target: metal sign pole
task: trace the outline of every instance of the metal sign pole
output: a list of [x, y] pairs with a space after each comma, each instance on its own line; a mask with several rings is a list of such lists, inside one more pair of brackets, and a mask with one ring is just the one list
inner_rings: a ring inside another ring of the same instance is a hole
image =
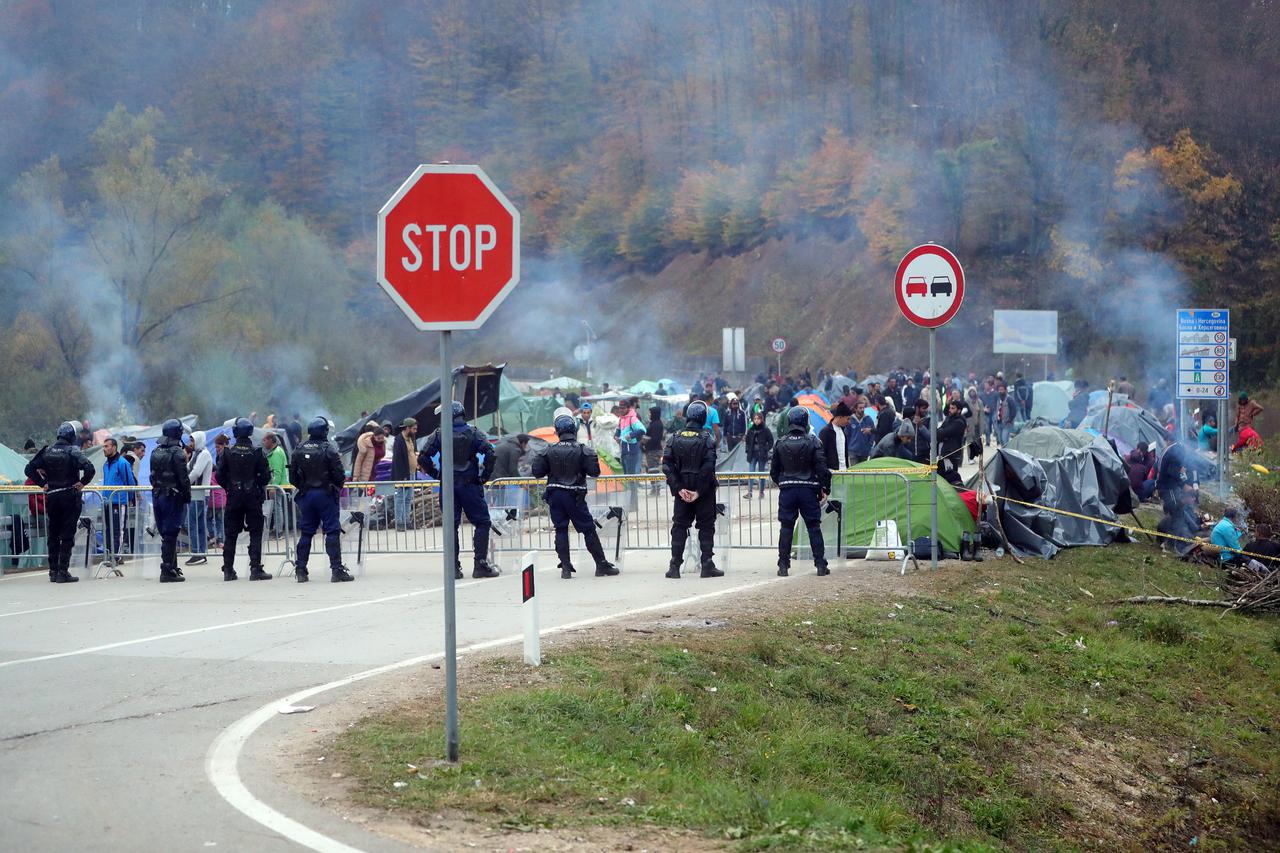
[[1218, 399], [1217, 427], [1218, 425], [1217, 443], [1218, 497], [1225, 498], [1224, 474], [1228, 456], [1226, 452], [1229, 432], [1226, 427], [1227, 409], [1225, 399]]
[[441, 522], [443, 533], [443, 552], [445, 631], [446, 754], [448, 762], [457, 762], [459, 758], [455, 584], [454, 563], [457, 532], [453, 524], [454, 506], [454, 469], [452, 431], [453, 388], [451, 366], [451, 331], [441, 331], [440, 346], [441, 374], [441, 411], [439, 425], [441, 444], [441, 469], [440, 490]]
[[929, 328], [929, 372], [930, 382], [928, 395], [929, 399], [931, 484], [931, 569], [936, 571], [938, 567], [938, 473], [937, 442], [938, 413], [937, 409], [938, 379], [936, 372], [936, 329]]

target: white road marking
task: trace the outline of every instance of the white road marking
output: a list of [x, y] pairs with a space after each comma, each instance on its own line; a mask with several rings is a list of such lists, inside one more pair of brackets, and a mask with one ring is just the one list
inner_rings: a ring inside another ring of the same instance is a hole
[[[322, 853], [359, 853], [359, 849], [325, 835], [283, 814], [257, 798], [245, 785], [238, 772], [238, 760], [247, 741], [261, 726], [275, 717], [280, 705], [296, 705], [313, 696], [382, 674], [444, 658], [443, 652], [436, 652], [373, 668], [311, 688], [307, 688], [266, 704], [227, 727], [212, 744], [206, 757], [206, 775], [220, 795], [231, 805], [252, 820], [296, 843]], [[643, 613], [663, 610], [735, 593], [786, 580], [776, 577], [693, 596], [584, 619], [542, 630], [540, 636], [547, 636]], [[521, 634], [474, 644], [458, 649], [459, 656], [523, 641]]]
[[47, 580], [48, 575], [47, 571], [41, 570], [35, 570], [19, 573], [6, 575], [0, 578], [0, 581], [8, 581], [37, 578], [46, 578]]
[[[316, 608], [196, 628], [98, 645], [74, 650], [0, 662], [0, 668], [96, 653], [130, 646], [239, 627], [389, 602], [444, 591], [443, 586], [382, 597]], [[455, 588], [460, 589], [480, 584], [484, 580], [475, 580], [456, 584]]]
[[148, 592], [131, 595], [77, 602], [25, 610], [0, 613], [0, 618], [24, 615], [57, 610], [132, 599], [155, 594]]

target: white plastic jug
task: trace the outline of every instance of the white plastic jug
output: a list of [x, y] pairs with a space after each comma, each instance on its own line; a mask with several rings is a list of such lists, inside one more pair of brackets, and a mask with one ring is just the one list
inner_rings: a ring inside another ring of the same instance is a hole
[[877, 522], [870, 544], [867, 549], [866, 560], [898, 560], [902, 559], [903, 547], [898, 532], [896, 520], [888, 519]]

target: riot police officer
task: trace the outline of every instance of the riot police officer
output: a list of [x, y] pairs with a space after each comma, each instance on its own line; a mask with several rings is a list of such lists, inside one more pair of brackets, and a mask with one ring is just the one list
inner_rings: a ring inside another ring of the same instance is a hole
[[266, 457], [252, 442], [253, 422], [243, 416], [235, 421], [232, 432], [235, 442], [220, 455], [216, 467], [217, 482], [226, 491], [225, 520], [225, 536], [223, 548], [223, 573], [225, 582], [238, 579], [234, 566], [237, 537], [243, 528], [249, 531], [249, 545], [250, 581], [270, 580], [273, 576], [263, 570], [261, 562], [261, 545], [264, 522], [263, 506], [266, 498], [266, 486], [271, 482], [271, 473]]
[[770, 473], [771, 479], [779, 486], [778, 519], [780, 523], [778, 575], [786, 577], [789, 572], [794, 527], [798, 515], [805, 522], [818, 575], [829, 575], [821, 527], [821, 500], [830, 492], [831, 476], [820, 440], [809, 433], [809, 414], [803, 407], [795, 406], [787, 413], [788, 434], [775, 443]]
[[65, 422], [58, 427], [55, 445], [44, 447], [25, 467], [26, 476], [45, 490], [45, 501], [48, 525], [49, 571], [50, 581], [54, 583], [77, 583], [79, 578], [69, 573], [69, 566], [77, 526], [83, 505], [81, 490], [91, 482], [96, 472], [95, 466], [83, 455], [77, 446], [77, 426], [70, 422]]
[[177, 536], [182, 524], [186, 506], [191, 501], [191, 487], [184, 450], [181, 443], [183, 427], [179, 420], [170, 418], [162, 426], [162, 437], [151, 456], [150, 471], [156, 525], [161, 537], [161, 553], [160, 582], [184, 582], [185, 578], [177, 564]]
[[706, 428], [708, 409], [706, 402], [695, 400], [686, 406], [684, 427], [671, 435], [663, 454], [662, 469], [674, 500], [671, 535], [672, 556], [666, 578], [678, 579], [690, 527], [696, 520], [701, 556], [701, 578], [722, 577], [724, 572], [715, 567], [713, 560], [717, 481], [715, 477], [716, 450], [714, 437]]
[[345, 473], [337, 449], [328, 441], [329, 421], [322, 417], [316, 417], [308, 425], [308, 439], [293, 450], [290, 467], [290, 481], [297, 491], [296, 503], [300, 536], [297, 546], [295, 569], [295, 580], [301, 584], [309, 581], [308, 565], [312, 539], [318, 528], [322, 528], [325, 535], [325, 550], [329, 559], [332, 582], [348, 582], [354, 580], [341, 561], [339, 506], [339, 494], [345, 482]]
[[596, 453], [577, 442], [577, 423], [571, 415], [561, 415], [553, 422], [559, 441], [547, 447], [544, 453], [536, 455], [531, 463], [534, 478], [547, 478], [546, 498], [555, 532], [555, 548], [560, 564], [562, 578], [569, 579], [575, 570], [570, 559], [568, 527], [571, 523], [583, 537], [587, 550], [596, 563], [596, 576], [614, 576], [619, 574], [617, 567], [608, 562], [586, 501], [586, 478], [600, 476], [599, 460]]
[[[473, 578], [491, 578], [499, 576], [500, 572], [488, 562], [487, 556], [491, 527], [483, 486], [491, 477], [496, 460], [492, 448], [484, 434], [467, 423], [462, 403], [454, 400], [451, 411], [452, 419], [451, 438], [453, 445], [453, 471], [455, 543], [455, 578], [463, 577], [460, 558], [461, 546], [456, 534], [463, 512], [474, 527], [473, 547], [474, 551]], [[436, 460], [441, 450], [441, 431], [439, 427], [430, 437], [418, 457], [418, 463], [433, 478], [440, 479], [441, 473]]]

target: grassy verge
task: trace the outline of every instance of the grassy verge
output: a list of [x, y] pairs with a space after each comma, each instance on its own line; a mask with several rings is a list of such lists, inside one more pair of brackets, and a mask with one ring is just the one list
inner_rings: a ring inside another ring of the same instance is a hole
[[914, 579], [918, 596], [824, 604], [713, 632], [664, 633], [560, 652], [532, 676], [510, 659], [486, 664], [495, 686], [466, 698], [462, 765], [429, 770], [442, 741], [438, 707], [408, 707], [360, 722], [344, 736], [340, 751], [362, 802], [424, 819], [444, 808], [478, 812], [507, 827], [645, 824], [696, 829], [740, 848], [1036, 849], [1119, 848], [1275, 849], [1280, 840], [1280, 621], [1203, 610], [1109, 606], [1108, 599], [1160, 589], [1203, 596], [1195, 569], [1140, 545], [1069, 551], [1053, 562], [991, 561]]

